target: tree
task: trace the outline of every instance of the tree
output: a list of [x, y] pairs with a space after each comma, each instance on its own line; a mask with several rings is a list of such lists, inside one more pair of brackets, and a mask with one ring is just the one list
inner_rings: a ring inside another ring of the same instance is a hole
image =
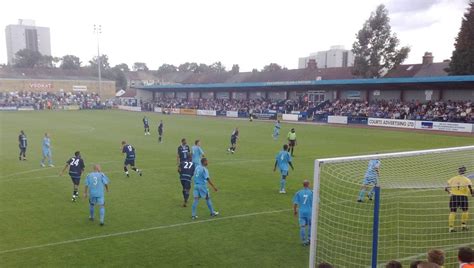
[[129, 67], [126, 63], [123, 63], [119, 64], [113, 67], [116, 69], [118, 69], [122, 71], [123, 72], [128, 72], [130, 71]]
[[60, 67], [61, 69], [70, 70], [76, 70], [80, 69], [81, 65], [82, 62], [81, 62], [79, 57], [72, 55], [66, 55], [61, 58], [61, 63]]
[[186, 62], [186, 63], [179, 65], [178, 69], [180, 73], [181, 72], [196, 72], [199, 66], [197, 63], [193, 62], [192, 63]]
[[[105, 71], [110, 69], [110, 65], [109, 60], [107, 55], [104, 54], [100, 56], [101, 71]], [[98, 69], [97, 56], [94, 57], [89, 61], [90, 67], [93, 69]]]
[[271, 72], [278, 71], [282, 70], [282, 67], [278, 64], [274, 63], [270, 63], [270, 64], [263, 67], [262, 72]]
[[123, 70], [119, 68], [118, 69], [117, 66], [112, 69], [115, 82], [116, 82], [116, 88], [119, 89], [126, 89], [128, 84], [127, 78]]
[[234, 64], [232, 67], [231, 72], [233, 74], [238, 74], [240, 70], [240, 68], [238, 64]]
[[133, 65], [132, 69], [135, 71], [147, 71], [149, 70], [146, 64], [147, 63], [141, 62], [135, 62]]
[[470, 2], [469, 7], [462, 20], [461, 28], [456, 39], [455, 45], [455, 49], [452, 55], [451, 60], [448, 71], [450, 75], [469, 75], [474, 74], [474, 2]]
[[210, 71], [210, 66], [207, 65], [203, 63], [200, 63], [196, 69], [193, 71], [196, 73], [209, 73]]
[[384, 5], [379, 5], [356, 35], [356, 41], [354, 42], [352, 50], [355, 58], [354, 63], [353, 74], [359, 76], [366, 78], [380, 77], [384, 71], [388, 71], [400, 65], [407, 57], [410, 51], [410, 47], [403, 47], [398, 49], [399, 44], [399, 40], [396, 35], [391, 33], [390, 20], [388, 16], [388, 11]]
[[23, 49], [18, 51], [15, 55], [15, 67], [24, 68], [33, 68], [38, 66], [42, 64], [43, 56], [42, 54], [37, 51], [35, 51], [27, 49]]
[[217, 73], [221, 73], [226, 71], [225, 68], [225, 66], [219, 61], [214, 63], [209, 66], [209, 71]]
[[172, 73], [179, 71], [177, 70], [179, 69], [175, 66], [170, 64], [163, 64], [158, 68], [157, 72], [161, 74]]

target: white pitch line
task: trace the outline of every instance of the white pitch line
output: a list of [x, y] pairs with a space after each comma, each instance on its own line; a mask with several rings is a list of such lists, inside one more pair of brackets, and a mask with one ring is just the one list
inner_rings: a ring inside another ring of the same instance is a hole
[[225, 220], [230, 219], [240, 218], [260, 215], [269, 214], [281, 213], [282, 212], [289, 211], [292, 209], [284, 209], [282, 210], [278, 210], [258, 212], [224, 217], [220, 217], [204, 220], [200, 220], [180, 223], [168, 225], [157, 226], [148, 228], [139, 229], [127, 231], [114, 233], [83, 238], [63, 241], [32, 246], [12, 249], [0, 251], [0, 255], [8, 253], [16, 252], [55, 246], [68, 244], [98, 239], [105, 238], [121, 236], [138, 233], [151, 231], [155, 230], [166, 229], [185, 226]]
[[39, 169], [35, 169], [24, 171], [18, 172], [9, 174], [4, 176], [0, 176], [0, 178], [5, 178], [13, 176], [18, 175], [24, 174], [31, 173], [42, 170], [46, 170], [49, 168], [37, 168]]

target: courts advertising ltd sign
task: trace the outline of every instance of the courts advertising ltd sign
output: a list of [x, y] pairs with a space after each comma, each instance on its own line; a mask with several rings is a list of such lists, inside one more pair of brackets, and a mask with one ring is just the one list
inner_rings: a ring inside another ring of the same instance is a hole
[[396, 128], [405, 128], [414, 129], [416, 125], [416, 121], [412, 120], [404, 120], [392, 119], [372, 118], [368, 118], [368, 125], [371, 126], [387, 127]]

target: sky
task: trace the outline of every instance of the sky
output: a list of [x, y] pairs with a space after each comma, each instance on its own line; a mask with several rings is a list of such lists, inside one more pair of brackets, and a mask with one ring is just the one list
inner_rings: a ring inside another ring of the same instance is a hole
[[[86, 63], [97, 54], [97, 40], [92, 28], [94, 24], [101, 24], [100, 47], [101, 54], [107, 54], [112, 65], [126, 63], [131, 67], [134, 62], [145, 62], [150, 69], [156, 69], [164, 63], [178, 65], [185, 62], [212, 63], [220, 60], [229, 70], [235, 64], [239, 64], [241, 71], [250, 71], [254, 68], [260, 69], [270, 63], [277, 63], [290, 69], [297, 68], [298, 58], [306, 56], [313, 52], [329, 49], [330, 45], [342, 45], [350, 49], [355, 39], [355, 35], [378, 5], [385, 4], [390, 12], [392, 31], [396, 32], [402, 45], [411, 47], [411, 53], [405, 63], [420, 63], [425, 51], [433, 52], [435, 61], [450, 59], [468, 0], [197, 0], [145, 0], [123, 1], [88, 0], [74, 1], [48, 0], [2, 0], [0, 12], [0, 28], [4, 29], [8, 24], [16, 24], [19, 19], [34, 19], [37, 26], [50, 27], [52, 54], [59, 57], [70, 54], [80, 57], [82, 62]], [[0, 36], [0, 63], [6, 63], [6, 44], [4, 31]]]

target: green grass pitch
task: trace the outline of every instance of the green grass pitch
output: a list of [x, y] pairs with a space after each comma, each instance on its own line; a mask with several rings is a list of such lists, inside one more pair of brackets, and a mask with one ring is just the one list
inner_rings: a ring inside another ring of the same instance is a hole
[[[114, 111], [45, 111], [41, 112], [0, 112], [0, 162], [0, 267], [46, 267], [142, 266], [167, 267], [306, 267], [308, 262], [308, 249], [300, 245], [297, 220], [290, 211], [292, 194], [300, 188], [303, 178], [312, 179], [315, 158], [469, 145], [474, 143], [474, 138], [362, 128], [347, 128], [317, 125], [282, 125], [282, 134], [277, 142], [271, 138], [273, 123], [186, 116], [165, 116], [160, 114], [146, 113], [151, 122], [152, 136], [144, 136], [141, 119], [145, 113]], [[201, 201], [198, 210], [199, 220], [191, 221], [191, 208], [181, 208], [181, 187], [176, 169], [176, 150], [182, 137], [186, 137], [190, 145], [197, 139], [201, 139], [204, 151], [209, 160], [209, 172], [220, 192], [212, 193], [214, 205], [221, 215], [214, 219], [210, 219], [205, 202]], [[81, 199], [76, 203], [71, 202], [72, 185], [69, 176], [58, 177], [65, 162], [77, 149], [81, 151], [86, 164], [86, 170], [90, 171], [93, 163], [99, 163], [111, 180], [110, 191], [106, 196], [106, 223], [104, 227], [88, 221], [88, 202], [82, 199], [83, 185], [81, 181]], [[287, 132], [294, 126], [299, 137], [294, 159], [295, 171], [289, 174], [287, 195], [278, 194], [279, 172], [272, 172], [275, 154], [280, 150]], [[143, 178], [132, 172], [130, 178], [125, 177], [122, 170], [123, 158], [120, 142], [125, 139], [137, 149], [136, 165], [144, 171]], [[51, 134], [53, 157], [56, 168], [40, 168], [41, 140], [45, 131]], [[25, 129], [29, 144], [26, 161], [18, 161], [18, 132]], [[240, 140], [236, 154], [232, 155], [226, 153], [232, 128], [240, 127]], [[157, 143], [156, 127], [161, 118], [164, 122], [164, 144]]]

